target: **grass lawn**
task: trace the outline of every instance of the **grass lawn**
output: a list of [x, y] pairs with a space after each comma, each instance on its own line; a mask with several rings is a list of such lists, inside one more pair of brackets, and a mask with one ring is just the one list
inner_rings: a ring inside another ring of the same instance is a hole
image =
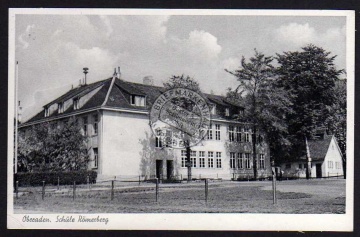
[[160, 184], [158, 203], [155, 199], [155, 184], [151, 183], [126, 185], [122, 183], [116, 183], [114, 193], [114, 200], [110, 200], [110, 182], [106, 185], [95, 185], [90, 192], [86, 186], [78, 187], [74, 201], [72, 197], [73, 193], [71, 187], [61, 187], [61, 192], [53, 192], [57, 187], [48, 187], [43, 201], [41, 197], [41, 187], [20, 188], [21, 194], [18, 199], [14, 199], [14, 213], [21, 213], [295, 213], [309, 213], [313, 214], [330, 213], [345, 213], [345, 179], [330, 179], [328, 180], [294, 180], [277, 182], [277, 204], [273, 205], [272, 181], [244, 182], [209, 182], [208, 203], [205, 202], [204, 182], [173, 184]]

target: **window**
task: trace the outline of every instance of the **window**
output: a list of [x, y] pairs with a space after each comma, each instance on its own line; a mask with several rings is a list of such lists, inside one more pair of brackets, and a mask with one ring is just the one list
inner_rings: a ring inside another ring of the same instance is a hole
[[80, 98], [74, 98], [73, 100], [74, 110], [79, 109], [80, 108], [79, 99]]
[[230, 167], [231, 169], [235, 169], [236, 168], [235, 163], [235, 153], [234, 152], [230, 152]]
[[98, 149], [97, 148], [93, 148], [94, 156], [94, 168], [98, 168]]
[[196, 151], [191, 151], [190, 154], [191, 167], [197, 168], [195, 167], [197, 167], [196, 160]]
[[265, 168], [265, 159], [264, 154], [260, 154], [260, 160], [259, 165], [260, 167], [258, 168], [263, 169]]
[[204, 168], [205, 166], [205, 151], [199, 151], [199, 166], [200, 168]]
[[181, 167], [186, 167], [186, 150], [181, 150]]
[[234, 126], [229, 125], [229, 141], [234, 141], [235, 139]]
[[244, 138], [245, 142], [250, 142], [250, 138], [249, 129], [247, 128], [245, 128], [245, 140]]
[[237, 155], [238, 167], [239, 169], [243, 169], [244, 168], [243, 163], [244, 162], [243, 159], [243, 153], [238, 153]]
[[333, 168], [333, 161], [328, 161], [328, 168]]
[[238, 126], [236, 129], [236, 140], [237, 142], [241, 142], [242, 141], [241, 136], [241, 127]]
[[213, 138], [212, 133], [212, 124], [210, 124], [207, 135], [207, 139], [210, 140], [214, 139]]
[[145, 104], [145, 98], [144, 96], [132, 95], [130, 97], [130, 104], [132, 105], [139, 106], [143, 106], [144, 108]]
[[165, 137], [162, 137], [163, 141], [163, 144], [161, 144], [165, 147], [170, 147], [173, 142], [172, 135], [172, 131], [170, 130], [165, 130], [164, 133]]
[[59, 114], [64, 112], [63, 109], [64, 109], [63, 104], [63, 102], [59, 102], [61, 103], [58, 103], [58, 112]]
[[220, 140], [220, 124], [215, 124], [215, 138], [216, 140]]
[[226, 108], [225, 111], [225, 116], [230, 116], [229, 108]]
[[94, 114], [93, 117], [94, 123], [93, 127], [94, 135], [97, 135], [98, 133], [98, 114]]
[[264, 139], [263, 136], [259, 135], [258, 139], [258, 143], [263, 143]]
[[209, 168], [213, 168], [214, 167], [213, 160], [213, 156], [214, 158], [213, 152], [210, 152], [209, 150], [208, 155], [208, 166]]
[[45, 112], [44, 116], [47, 117], [49, 116], [49, 108], [45, 108]]
[[162, 141], [162, 132], [159, 128], [158, 130], [156, 130], [155, 145], [155, 147], [160, 148], [163, 146]]
[[246, 169], [250, 169], [251, 167], [250, 157], [250, 153], [245, 153], [245, 167]]
[[212, 109], [211, 107], [211, 114], [214, 115], [216, 114], [216, 105], [213, 105]]
[[216, 152], [216, 167], [218, 168], [222, 168], [221, 159], [221, 152]]
[[299, 164], [299, 169], [302, 169], [302, 164]]
[[83, 117], [83, 127], [84, 135], [87, 136], [88, 134], [88, 118], [87, 117]]

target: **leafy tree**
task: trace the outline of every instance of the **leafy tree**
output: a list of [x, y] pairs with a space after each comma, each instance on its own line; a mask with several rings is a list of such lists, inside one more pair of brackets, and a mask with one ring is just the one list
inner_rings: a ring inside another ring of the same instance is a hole
[[[163, 84], [166, 89], [181, 88], [189, 89], [196, 92], [203, 97], [204, 96], [200, 89], [198, 82], [192, 78], [184, 75], [178, 76], [173, 75], [168, 81]], [[188, 181], [192, 180], [191, 179], [191, 167], [190, 156], [191, 150], [190, 145], [193, 138], [186, 133], [181, 132], [176, 135], [181, 136], [180, 138], [184, 143], [186, 150], [186, 164], [188, 172]], [[172, 102], [180, 107], [185, 109], [195, 114], [200, 115], [200, 111], [193, 102], [187, 99], [179, 97], [181, 98], [176, 98], [172, 99]]]
[[343, 73], [343, 70], [337, 70], [334, 64], [334, 60], [336, 56], [330, 56], [330, 53], [321, 48], [311, 44], [302, 48], [302, 51], [288, 52], [281, 54], [277, 54], [277, 59], [279, 66], [276, 71], [279, 77], [279, 86], [290, 93], [290, 98], [293, 105], [293, 113], [286, 115], [289, 129], [289, 138], [293, 146], [291, 153], [294, 158], [304, 154], [304, 141], [306, 136], [309, 139], [313, 138], [318, 128], [324, 126], [326, 120], [332, 115], [331, 107], [336, 103], [335, 84], [339, 79], [339, 75]]
[[343, 160], [344, 176], [346, 179], [346, 131], [347, 125], [346, 121], [347, 107], [347, 95], [346, 80], [340, 80], [335, 82], [334, 94], [336, 99], [334, 104], [330, 108], [330, 115], [325, 122], [327, 129], [330, 133], [334, 134], [337, 139], [338, 144], [343, 156]]
[[257, 156], [256, 151], [257, 139], [260, 133], [265, 133], [266, 139], [269, 143], [271, 153], [274, 159], [283, 148], [290, 145], [286, 137], [287, 131], [287, 125], [284, 119], [284, 115], [291, 112], [290, 103], [287, 92], [276, 87], [277, 79], [276, 81], [275, 69], [272, 64], [273, 58], [264, 55], [255, 50], [255, 55], [249, 59], [249, 63], [243, 56], [241, 62], [241, 67], [237, 70], [233, 71], [225, 70], [236, 77], [239, 83], [238, 87], [233, 90], [229, 88], [227, 97], [233, 101], [237, 100], [239, 105], [243, 105], [246, 109], [243, 115], [238, 116], [239, 120], [245, 121], [250, 123], [252, 127], [253, 164], [254, 178], [257, 179]]
[[29, 172], [37, 170], [44, 171], [63, 171], [87, 169], [89, 158], [86, 145], [87, 137], [82, 134], [80, 128], [74, 119], [71, 118], [60, 126], [57, 126], [56, 122], [48, 123], [44, 123], [36, 125], [19, 133], [18, 158], [18, 165], [19, 171], [29, 171]]

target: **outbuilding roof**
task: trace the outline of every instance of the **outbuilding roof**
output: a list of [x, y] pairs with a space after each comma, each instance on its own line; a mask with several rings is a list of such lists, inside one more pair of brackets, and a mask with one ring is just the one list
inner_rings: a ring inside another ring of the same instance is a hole
[[[333, 136], [325, 136], [323, 139], [311, 140], [308, 141], [309, 148], [310, 152], [310, 156], [313, 161], [320, 161], [324, 160], [328, 150]], [[306, 160], [306, 155], [303, 155], [300, 159], [302, 160]]]

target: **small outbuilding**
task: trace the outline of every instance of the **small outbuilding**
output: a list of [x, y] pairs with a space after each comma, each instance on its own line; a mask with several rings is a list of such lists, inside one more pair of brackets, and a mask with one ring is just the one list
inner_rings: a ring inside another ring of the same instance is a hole
[[[336, 140], [335, 136], [331, 135], [324, 135], [318, 139], [314, 140], [309, 140], [308, 143], [311, 161], [311, 172], [310, 177], [315, 178], [337, 177], [344, 175], [343, 166], [343, 159], [341, 151]], [[306, 155], [304, 155], [299, 158], [292, 161], [281, 164], [281, 168], [283, 172], [283, 178], [306, 178], [306, 170], [307, 162]]]

